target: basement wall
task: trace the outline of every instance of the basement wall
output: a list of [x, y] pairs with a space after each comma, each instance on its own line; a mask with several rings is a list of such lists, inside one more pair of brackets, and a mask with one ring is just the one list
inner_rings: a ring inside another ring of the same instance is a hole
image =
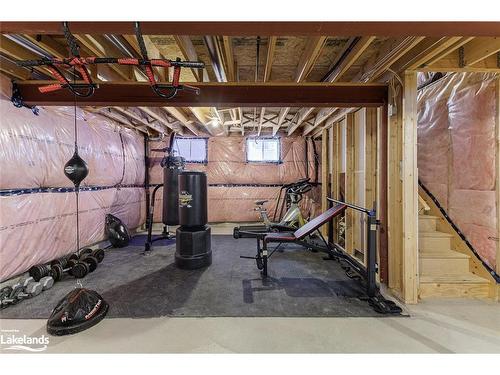
[[467, 73], [448, 74], [448, 76], [418, 91], [418, 160], [419, 178], [436, 198], [452, 220], [474, 247], [483, 261], [495, 269], [496, 255], [497, 221], [495, 190], [500, 178], [495, 165], [495, 124], [497, 113], [496, 84], [499, 77], [491, 74]]
[[[63, 168], [74, 152], [74, 126], [73, 107], [41, 107], [38, 117], [34, 115], [30, 109], [14, 107], [10, 100], [10, 82], [2, 77], [1, 82], [0, 111], [0, 282], [28, 270], [31, 266], [46, 262], [76, 251], [76, 205], [72, 182], [65, 177]], [[102, 117], [77, 109], [77, 119], [80, 156], [87, 162], [90, 172], [83, 182], [79, 200], [80, 246], [84, 247], [105, 239], [105, 215], [111, 213], [124, 221], [128, 228], [133, 229], [143, 224], [145, 220], [144, 161], [144, 143], [143, 136]]]
[[[281, 185], [296, 181], [307, 176], [315, 181], [315, 168], [312, 140], [300, 136], [290, 137], [281, 136], [281, 163], [252, 163], [246, 161], [246, 136], [230, 136], [228, 137], [212, 137], [208, 139], [208, 161], [207, 165], [199, 164], [187, 164], [186, 169], [203, 171], [207, 173], [209, 186], [208, 191], [208, 222], [251, 222], [260, 221], [259, 215], [253, 210], [255, 200], [269, 200], [267, 206], [269, 214], [273, 214]], [[316, 217], [320, 210], [320, 188], [316, 187], [305, 195], [302, 203], [304, 216]], [[150, 184], [159, 184], [163, 182], [163, 173], [160, 163], [162, 157], [161, 153], [152, 152], [150, 162]], [[154, 221], [161, 222], [162, 208], [162, 187], [156, 195]], [[150, 149], [166, 147], [167, 139], [161, 142], [151, 142]], [[306, 172], [306, 142], [308, 142], [308, 172]], [[316, 142], [316, 149], [320, 158], [321, 148], [320, 143]]]

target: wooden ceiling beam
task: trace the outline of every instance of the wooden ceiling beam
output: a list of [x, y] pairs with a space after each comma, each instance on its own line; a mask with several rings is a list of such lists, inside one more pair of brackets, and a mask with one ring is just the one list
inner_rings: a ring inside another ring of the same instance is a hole
[[51, 36], [45, 35], [35, 35], [37, 36], [25, 34], [24, 33], [23, 37], [42, 48], [50, 54], [55, 57], [61, 58], [70, 56], [69, 55], [68, 47], [62, 45], [58, 42]]
[[[463, 35], [468, 36], [479, 36], [494, 37], [500, 35], [500, 22], [454, 22], [450, 21], [438, 22], [403, 21], [391, 22], [384, 21], [376, 22], [371, 21], [351, 22], [344, 21], [336, 22], [218, 22], [202, 22], [198, 21], [188, 22], [141, 22], [141, 28], [144, 35], [193, 35], [264, 36], [279, 35], [300, 36], [343, 35], [394, 37], [414, 35], [434, 37]], [[70, 30], [75, 34], [134, 34], [134, 24], [130, 21], [111, 22], [79, 21], [69, 23]], [[1, 22], [0, 27], [0, 33], [29, 34], [54, 34], [61, 35], [63, 31], [61, 22]]]
[[444, 50], [440, 53], [438, 54], [428, 61], [427, 61], [426, 65], [432, 65], [452, 53], [465, 44], [474, 39], [474, 37], [462, 37], [459, 41]]
[[161, 108], [165, 110], [176, 119], [184, 126], [192, 132], [195, 136], [199, 136], [199, 133], [191, 120], [183, 113], [181, 109], [173, 107], [163, 107]]
[[[0, 35], [0, 52], [4, 54], [10, 58], [14, 60], [29, 60], [38, 59], [41, 57], [24, 48], [20, 45], [3, 35]], [[33, 68], [45, 76], [52, 77], [51, 73], [46, 67], [38, 66]]]
[[268, 42], [268, 44], [266, 56], [266, 60], [264, 72], [263, 82], [266, 82], [270, 80], [274, 55], [276, 47], [277, 37], [275, 36], [270, 36]]
[[496, 37], [490, 38], [480, 37], [482, 38], [476, 38], [463, 46], [464, 66], [472, 66], [484, 59], [500, 51], [500, 37]]
[[162, 133], [166, 130], [160, 126], [159, 126], [153, 122], [149, 122], [144, 118], [135, 113], [132, 108], [114, 107], [112, 108], [119, 112], [120, 112], [126, 116], [127, 116], [146, 127], [151, 129], [157, 132]]
[[223, 36], [223, 44], [226, 70], [227, 74], [227, 80], [230, 81], [234, 81], [236, 80], [234, 60], [234, 52], [232, 42], [232, 37], [228, 36]]
[[289, 136], [293, 134], [295, 130], [297, 130], [307, 117], [313, 112], [315, 108], [309, 107], [307, 108], [301, 108], [297, 114], [296, 115], [296, 121], [295, 123], [291, 123], [288, 130], [288, 134]]
[[355, 63], [362, 54], [370, 45], [376, 38], [375, 36], [365, 36], [367, 37], [362, 37], [355, 43], [353, 47], [344, 58], [340, 61], [338, 65], [335, 69], [325, 80], [327, 82], [333, 82], [340, 81], [342, 75], [348, 71], [351, 66]]
[[319, 36], [317, 37], [310, 37], [307, 42], [305, 49], [298, 64], [295, 77], [295, 82], [300, 82], [304, 80], [308, 75], [312, 69], [316, 60], [319, 56], [327, 38], [326, 36]]
[[308, 135], [310, 133], [319, 126], [326, 120], [331, 116], [334, 114], [337, 109], [338, 108], [328, 108], [320, 110], [316, 116], [313, 124], [304, 128], [303, 135], [304, 136]]
[[27, 69], [19, 66], [5, 57], [1, 55], [0, 56], [0, 71], [1, 71], [13, 77], [21, 80], [25, 80], [30, 78], [31, 76], [31, 72]]
[[[414, 70], [425, 65], [429, 60], [433, 58], [460, 41], [463, 37], [444, 37], [437, 41], [413, 58], [412, 60], [405, 69]], [[425, 43], [424, 40], [421, 44]]]
[[[160, 123], [164, 126], [172, 131], [176, 131], [173, 126], [173, 124], [169, 123], [165, 118], [161, 116], [152, 109], [148, 107], [141, 107], [138, 107], [140, 110], [159, 122]], [[163, 134], [167, 132], [166, 128], [163, 132]]]
[[[101, 82], [93, 96], [86, 98], [79, 98], [79, 102], [87, 105], [100, 106], [155, 106], [161, 107], [167, 104], [173, 107], [200, 107], [223, 106], [233, 107], [244, 106], [260, 107], [264, 106], [273, 107], [284, 107], [304, 105], [315, 107], [340, 107], [379, 106], [385, 104], [388, 86], [379, 84], [352, 84], [338, 83], [330, 84], [318, 83], [294, 84], [278, 83], [269, 84], [249, 83], [242, 84], [232, 83], [189, 83], [201, 89], [199, 95], [194, 95], [189, 92], [181, 91], [173, 98], [168, 101], [156, 95], [147, 83], [139, 82]], [[40, 94], [38, 87], [55, 81], [23, 81], [18, 83], [20, 91], [26, 103], [37, 105], [72, 105], [74, 98], [69, 90], [61, 90], [46, 94]]]
[[[88, 49], [94, 56], [99, 57], [103, 57], [108, 56], [108, 52], [109, 44], [105, 42], [103, 37], [99, 37], [90, 35], [75, 35], [75, 37], [81, 45]], [[123, 66], [116, 64], [108, 64], [109, 67], [115, 72], [123, 79], [127, 80], [131, 80], [132, 76], [132, 68]]]

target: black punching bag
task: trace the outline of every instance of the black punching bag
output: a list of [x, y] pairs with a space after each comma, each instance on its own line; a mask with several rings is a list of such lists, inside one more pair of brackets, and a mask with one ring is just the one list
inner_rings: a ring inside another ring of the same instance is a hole
[[196, 227], [197, 226], [204, 226], [208, 222], [207, 211], [207, 178], [205, 172], [193, 171], [185, 171], [180, 174], [178, 187], [179, 195], [179, 224], [182, 226]]
[[195, 269], [205, 267], [210, 265], [212, 261], [211, 242], [211, 229], [207, 224], [208, 219], [207, 212], [207, 178], [205, 173], [196, 171], [184, 171], [179, 174], [178, 188], [179, 196], [178, 210], [179, 208], [179, 222], [180, 226], [176, 231], [176, 244], [175, 263], [179, 268], [188, 269]]
[[184, 168], [184, 158], [177, 156], [168, 156], [162, 161], [163, 173], [163, 181], [164, 185], [163, 190], [163, 199], [162, 222], [166, 225], [178, 225], [179, 223], [178, 205], [179, 201], [178, 194], [178, 178], [179, 174]]

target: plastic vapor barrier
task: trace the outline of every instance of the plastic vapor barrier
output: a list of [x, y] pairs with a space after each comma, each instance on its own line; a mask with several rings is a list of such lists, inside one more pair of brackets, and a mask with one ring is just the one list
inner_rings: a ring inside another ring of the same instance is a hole
[[[209, 222], [245, 222], [260, 221], [258, 214], [253, 210], [255, 200], [269, 200], [266, 206], [270, 215], [274, 214], [274, 209], [280, 186], [284, 184], [296, 181], [307, 176], [314, 182], [316, 175], [316, 169], [314, 160], [313, 141], [308, 139], [308, 160], [306, 169], [306, 137], [280, 137], [281, 149], [281, 163], [254, 163], [246, 161], [246, 137], [238, 136], [229, 137], [213, 137], [208, 140], [208, 163], [204, 164], [187, 164], [186, 169], [205, 171], [207, 174], [209, 186], [208, 194], [209, 198], [208, 207]], [[304, 209], [303, 214], [313, 217], [319, 213], [320, 195], [320, 188], [318, 186], [305, 195], [301, 205]], [[150, 184], [156, 184], [162, 183], [161, 153], [152, 152], [150, 162]], [[161, 222], [161, 209], [162, 193], [161, 188], [157, 193], [155, 205], [155, 222]], [[166, 147], [166, 141], [150, 143], [151, 149]], [[316, 149], [320, 152], [320, 146], [317, 142]]]
[[[30, 109], [14, 107], [10, 100], [10, 82], [2, 77], [0, 101], [0, 193], [0, 281], [24, 272], [32, 266], [76, 251], [76, 206], [72, 183], [64, 175], [63, 168], [74, 152], [74, 107], [41, 107], [37, 117]], [[82, 247], [105, 239], [104, 230], [105, 214], [110, 213], [120, 218], [132, 229], [141, 225], [145, 220], [144, 163], [144, 139], [142, 135], [97, 115], [77, 109], [79, 154], [87, 162], [90, 173], [83, 182], [80, 197], [80, 243]]]
[[492, 74], [462, 73], [450, 75], [418, 91], [418, 160], [419, 178], [434, 196], [460, 230], [471, 243], [483, 260], [494, 269], [496, 256], [496, 212], [495, 189], [500, 177], [495, 169], [495, 118], [497, 109], [495, 99], [495, 84], [499, 77]]

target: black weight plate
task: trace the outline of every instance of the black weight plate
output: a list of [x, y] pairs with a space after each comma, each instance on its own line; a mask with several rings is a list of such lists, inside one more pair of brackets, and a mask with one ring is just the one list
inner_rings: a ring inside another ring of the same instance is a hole
[[93, 250], [90, 248], [85, 248], [80, 251], [80, 257], [84, 257], [83, 256], [88, 254], [92, 254]]
[[68, 268], [70, 268], [74, 267], [74, 265], [79, 261], [76, 259], [72, 258], [68, 260], [67, 264]]
[[105, 253], [103, 249], [97, 249], [93, 252], [92, 256], [96, 258], [98, 261], [98, 263], [101, 263], [103, 260], [105, 256]]
[[89, 267], [89, 272], [94, 272], [97, 267], [99, 262], [98, 261], [95, 257], [91, 256], [86, 256], [84, 260], [84, 261]]
[[85, 277], [88, 273], [89, 271], [89, 267], [86, 263], [82, 262], [77, 262], [71, 269], [71, 275], [75, 277], [76, 278], [81, 278]]
[[74, 253], [70, 255], [68, 259], [68, 261], [74, 260], [78, 260], [79, 259], [79, 255], [76, 253]]
[[61, 265], [60, 264], [56, 264], [52, 266], [51, 271], [51, 275], [56, 282], [61, 280], [63, 275], [63, 269]]

